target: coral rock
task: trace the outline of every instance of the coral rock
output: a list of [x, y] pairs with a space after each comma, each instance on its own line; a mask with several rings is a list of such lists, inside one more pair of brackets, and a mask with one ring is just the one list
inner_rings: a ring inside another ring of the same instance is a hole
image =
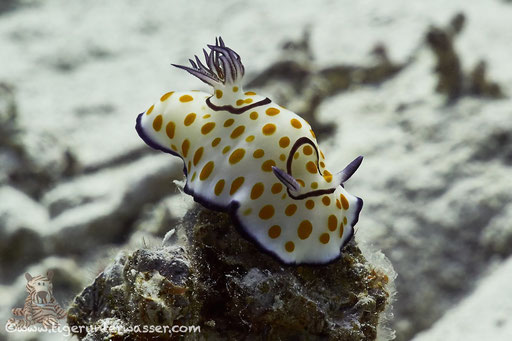
[[[379, 323], [388, 307], [392, 295], [390, 282], [393, 276], [369, 264], [354, 242], [349, 243], [338, 262], [322, 266], [284, 266], [272, 257], [264, 253], [238, 233], [226, 214], [214, 212], [197, 206], [188, 212], [172, 238], [166, 238], [163, 247], [156, 250], [140, 249], [129, 255], [121, 254], [112, 265], [97, 277], [93, 284], [76, 297], [69, 311], [68, 320], [70, 326], [120, 326], [125, 328], [136, 325], [163, 325], [200, 326], [200, 333], [179, 334], [186, 339], [286, 339], [375, 340], [380, 327]], [[83, 339], [109, 338], [114, 339], [126, 338], [147, 339], [156, 336], [171, 338], [171, 334], [109, 333], [105, 331], [78, 335]]]

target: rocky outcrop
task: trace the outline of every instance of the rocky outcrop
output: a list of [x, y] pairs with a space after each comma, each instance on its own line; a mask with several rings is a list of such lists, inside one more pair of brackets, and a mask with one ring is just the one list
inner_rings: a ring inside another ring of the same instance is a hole
[[[242, 237], [237, 231], [226, 214], [215, 212], [196, 206], [185, 217], [176, 230], [166, 236], [163, 247], [155, 249], [139, 249], [132, 253], [123, 253], [80, 294], [75, 299], [69, 311], [68, 322], [71, 326], [119, 326], [126, 329], [134, 325], [200, 326], [200, 333], [181, 334], [186, 339], [218, 339], [375, 340], [380, 330], [380, 325], [394, 293], [392, 283], [394, 276], [392, 269], [371, 265], [353, 241], [346, 247], [340, 260], [326, 266], [284, 266]], [[81, 333], [81, 339], [92, 340], [105, 337], [113, 339], [148, 339], [155, 336], [171, 338], [169, 334], [144, 334], [132, 332], [123, 335], [109, 333], [104, 330], [93, 333]], [[390, 335], [383, 330], [381, 340]]]

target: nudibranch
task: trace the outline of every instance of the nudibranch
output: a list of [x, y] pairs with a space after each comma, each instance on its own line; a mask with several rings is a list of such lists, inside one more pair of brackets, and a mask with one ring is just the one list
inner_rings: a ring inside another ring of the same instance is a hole
[[211, 209], [228, 212], [238, 229], [262, 248], [286, 264], [327, 264], [339, 257], [342, 249], [351, 239], [364, 201], [345, 190], [344, 185], [361, 164], [362, 156], [358, 157], [340, 172], [334, 174], [327, 171], [325, 157], [318, 145], [315, 135], [308, 122], [296, 114], [251, 91], [243, 92], [242, 85], [244, 67], [238, 54], [226, 46], [220, 37], [214, 45], [208, 45], [209, 52], [204, 50], [205, 64], [196, 56], [190, 60], [191, 67], [172, 65], [185, 70], [213, 88], [213, 94], [198, 91], [168, 92], [137, 117], [136, 128], [139, 135], [150, 147], [179, 157], [183, 160], [186, 179], [185, 192], [193, 196], [194, 200]]

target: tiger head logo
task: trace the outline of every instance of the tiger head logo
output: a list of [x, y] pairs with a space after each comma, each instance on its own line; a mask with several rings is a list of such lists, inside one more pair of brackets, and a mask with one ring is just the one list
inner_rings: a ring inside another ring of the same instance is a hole
[[53, 286], [52, 281], [54, 273], [50, 269], [45, 276], [39, 275], [34, 277], [29, 273], [25, 273], [25, 277], [27, 281], [26, 288], [28, 294], [23, 308], [16, 308], [12, 309], [13, 316], [23, 316], [23, 319], [17, 319], [13, 318], [9, 319], [7, 323], [17, 327], [27, 327], [34, 324], [39, 323], [48, 328], [59, 326], [58, 320], [66, 317], [66, 312], [57, 302], [53, 295]]
[[53, 272], [49, 271], [46, 277], [40, 276], [33, 277], [28, 273], [25, 274], [27, 281], [26, 289], [33, 303], [42, 304], [46, 304], [53, 300], [55, 300], [53, 296], [53, 286], [51, 281], [53, 277]]

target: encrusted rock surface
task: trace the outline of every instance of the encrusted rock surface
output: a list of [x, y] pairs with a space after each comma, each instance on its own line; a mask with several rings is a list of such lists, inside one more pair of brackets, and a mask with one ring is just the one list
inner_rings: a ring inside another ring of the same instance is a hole
[[[97, 277], [93, 284], [76, 297], [69, 311], [68, 322], [71, 326], [109, 326], [162, 325], [200, 326], [200, 333], [174, 334], [185, 339], [314, 340], [375, 340], [380, 327], [379, 323], [393, 295], [392, 280], [394, 275], [368, 263], [355, 243], [351, 242], [346, 248], [340, 260], [325, 266], [284, 266], [241, 236], [232, 224], [228, 215], [207, 210], [196, 205], [185, 217], [175, 232], [164, 239], [163, 247], [156, 249], [140, 249], [130, 254], [121, 253], [107, 269]], [[90, 340], [107, 337], [114, 339], [132, 338], [147, 339], [158, 334], [110, 333], [104, 330], [80, 335], [83, 339]], [[168, 333], [159, 337], [171, 337]]]

